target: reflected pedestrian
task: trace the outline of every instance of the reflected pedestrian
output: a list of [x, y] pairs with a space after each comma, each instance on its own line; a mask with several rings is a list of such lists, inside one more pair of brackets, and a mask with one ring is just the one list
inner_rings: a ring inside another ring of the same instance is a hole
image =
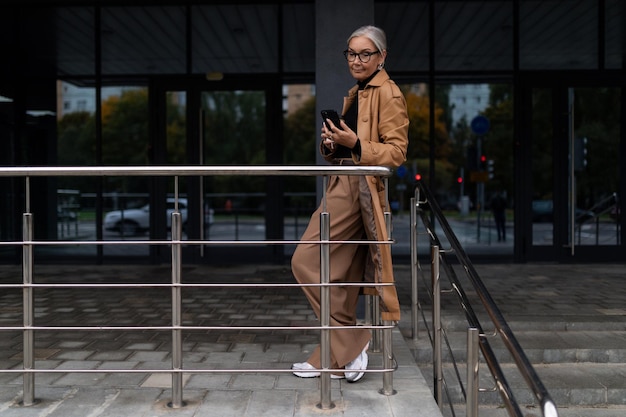
[[490, 204], [491, 211], [492, 211], [497, 232], [497, 238], [498, 242], [502, 241], [502, 242], [506, 241], [506, 209], [507, 205], [505, 197], [503, 196], [501, 192], [496, 192], [492, 198]]

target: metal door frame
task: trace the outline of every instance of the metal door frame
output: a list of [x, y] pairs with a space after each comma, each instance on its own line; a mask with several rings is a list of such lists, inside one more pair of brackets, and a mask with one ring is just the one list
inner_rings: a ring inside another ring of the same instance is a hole
[[[515, 260], [523, 262], [530, 261], [584, 262], [593, 261], [620, 261], [624, 250], [624, 218], [621, 219], [621, 238], [619, 246], [571, 246], [564, 243], [571, 234], [571, 227], [568, 223], [568, 216], [555, 216], [553, 236], [553, 244], [545, 246], [534, 246], [532, 240], [532, 183], [531, 179], [532, 147], [532, 95], [534, 87], [550, 89], [552, 93], [553, 159], [553, 174], [554, 208], [555, 212], [566, 213], [568, 198], [575, 198], [569, 194], [569, 188], [573, 186], [569, 161], [572, 138], [572, 115], [570, 111], [571, 89], [587, 87], [616, 87], [622, 89], [621, 100], [621, 120], [626, 120], [626, 99], [624, 79], [620, 72], [611, 72], [599, 75], [586, 72], [574, 72], [570, 74], [543, 72], [521, 74], [516, 85], [516, 124], [517, 139], [515, 143], [515, 151], [516, 201], [521, 202], [516, 208], [515, 223]], [[619, 155], [623, 159], [626, 155], [626, 129], [622, 126], [620, 133]], [[625, 195], [626, 181], [621, 180], [618, 195]], [[619, 174], [621, 178], [626, 178], [626, 167], [620, 162]], [[569, 134], [567, 141], [556, 140], [564, 134]]]
[[[269, 74], [255, 77], [230, 75], [221, 80], [213, 81], [201, 76], [175, 77], [161, 77], [151, 82], [151, 115], [151, 123], [154, 151], [154, 163], [162, 163], [165, 158], [166, 147], [165, 112], [165, 94], [169, 91], [186, 91], [187, 146], [186, 153], [188, 158], [198, 155], [203, 156], [201, 113], [200, 102], [202, 92], [207, 91], [251, 90], [264, 91], [266, 99], [266, 164], [271, 165], [283, 165], [282, 152], [275, 151], [282, 148], [282, 83], [277, 75]], [[218, 246], [211, 246], [215, 256], [206, 256], [204, 249], [196, 246], [183, 248], [183, 256], [186, 261], [196, 263], [210, 263], [221, 260], [226, 256], [240, 262], [244, 259], [251, 261], [270, 261], [282, 262], [284, 258], [284, 247], [274, 245], [263, 249], [239, 247], [238, 251], [244, 253], [234, 254], [231, 247], [223, 251]], [[274, 240], [283, 236], [282, 178], [270, 176], [267, 180], [267, 191], [265, 220], [268, 240]], [[188, 239], [203, 239], [202, 227], [203, 207], [202, 196], [195, 194], [189, 196]], [[197, 189], [202, 186], [202, 178], [187, 178], [189, 189]], [[153, 255], [153, 260], [168, 259], [169, 254], [156, 247], [159, 252]], [[160, 195], [165, 193], [162, 187], [156, 186], [154, 195]], [[188, 160], [189, 165], [202, 164], [202, 160]]]

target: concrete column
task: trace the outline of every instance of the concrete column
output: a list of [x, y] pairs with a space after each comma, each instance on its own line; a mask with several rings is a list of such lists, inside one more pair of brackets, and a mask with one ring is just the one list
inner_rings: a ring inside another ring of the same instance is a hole
[[[360, 26], [374, 23], [374, 0], [344, 0], [340, 1], [332, 0], [316, 0], [315, 7], [316, 17], [315, 21], [316, 39], [315, 51], [316, 55], [316, 120], [315, 128], [316, 138], [316, 144], [319, 144], [322, 121], [319, 111], [329, 108], [336, 109], [340, 114], [343, 104], [343, 98], [347, 92], [356, 82], [349, 74], [347, 63], [342, 54], [346, 47], [346, 42], [351, 33]], [[312, 150], [316, 155], [316, 162], [321, 165], [326, 163], [321, 156], [317, 146]], [[320, 190], [321, 182], [318, 182], [318, 201], [321, 196]]]

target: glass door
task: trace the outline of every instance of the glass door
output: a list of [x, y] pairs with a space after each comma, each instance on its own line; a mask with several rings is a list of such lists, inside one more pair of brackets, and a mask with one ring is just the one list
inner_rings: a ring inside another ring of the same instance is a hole
[[[202, 91], [200, 95], [200, 145], [201, 165], [234, 165], [238, 166], [261, 165], [266, 164], [266, 129], [265, 92], [256, 90], [236, 90], [232, 91]], [[266, 199], [265, 178], [261, 177], [235, 176], [216, 176], [202, 178], [203, 201], [205, 216], [205, 239], [210, 240], [265, 240], [265, 203]]]
[[[268, 164], [266, 155], [267, 141], [266, 91], [262, 89], [250, 89], [208, 88], [206, 83], [191, 83], [162, 86], [159, 92], [160, 100], [159, 109], [165, 107], [165, 119], [158, 124], [160, 143], [158, 147], [162, 162], [169, 165], [246, 166]], [[178, 179], [180, 195], [185, 204], [183, 239], [218, 241], [266, 240], [266, 209], [268, 181], [262, 177], [240, 176], [208, 176], [199, 177], [183, 177]], [[228, 256], [242, 256], [251, 245], [241, 245], [235, 250], [236, 244], [189, 245], [183, 249], [183, 255], [195, 261], [203, 260], [208, 262]], [[168, 191], [173, 189], [173, 184], [163, 184]], [[262, 254], [257, 248], [254, 252]]]
[[621, 118], [621, 88], [606, 86], [588, 86], [571, 83], [557, 83], [550, 86], [533, 86], [525, 90], [526, 98], [525, 106], [530, 109], [530, 129], [522, 136], [528, 138], [530, 143], [529, 154], [530, 174], [526, 189], [530, 206], [527, 231], [532, 235], [530, 253], [532, 259], [560, 260], [593, 258], [602, 252], [610, 258], [612, 254], [618, 254], [622, 243], [619, 197], [620, 176], [619, 159], [622, 139]]

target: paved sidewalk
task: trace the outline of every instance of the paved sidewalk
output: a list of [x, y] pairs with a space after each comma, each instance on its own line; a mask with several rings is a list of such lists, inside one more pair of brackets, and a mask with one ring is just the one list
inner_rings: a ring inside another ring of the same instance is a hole
[[[184, 369], [219, 371], [186, 374], [184, 380], [185, 408], [173, 409], [166, 404], [172, 399], [171, 376], [160, 373], [94, 373], [66, 372], [36, 374], [35, 394], [39, 403], [30, 407], [19, 406], [23, 387], [21, 374], [0, 372], [0, 416], [185, 416], [391, 416], [436, 417], [441, 415], [432, 397], [428, 368], [420, 371], [410, 350], [417, 348], [410, 339], [410, 269], [408, 265], [396, 265], [396, 277], [403, 315], [399, 328], [393, 331], [394, 351], [399, 367], [393, 378], [397, 395], [387, 396], [378, 393], [382, 386], [380, 353], [371, 352], [369, 372], [359, 383], [331, 380], [334, 409], [322, 410], [316, 406], [320, 402], [319, 379], [298, 379], [288, 371], [291, 363], [304, 360], [319, 338], [319, 331], [296, 330], [263, 332], [255, 330], [224, 331], [210, 330], [184, 332]], [[476, 269], [514, 331], [528, 329], [539, 324], [561, 328], [588, 326], [589, 332], [626, 331], [626, 282], [623, 265], [477, 264]], [[169, 369], [171, 365], [171, 333], [160, 331], [40, 331], [35, 336], [37, 368], [64, 370], [87, 369]], [[75, 326], [80, 325], [101, 325], [166, 326], [170, 324], [171, 290], [165, 287], [140, 289], [35, 289], [35, 325]], [[183, 289], [183, 325], [292, 326], [315, 325], [315, 318], [299, 288], [229, 288]], [[36, 266], [35, 283], [85, 282], [98, 283], [169, 282], [170, 266]], [[257, 283], [262, 282], [293, 283], [289, 268], [270, 265], [245, 265], [232, 267], [184, 266], [183, 282]], [[0, 326], [20, 326], [22, 322], [22, 289], [3, 289], [0, 293]], [[0, 370], [21, 368], [22, 334], [18, 331], [3, 331], [0, 340]], [[559, 410], [561, 416], [626, 416], [626, 409], [584, 411], [564, 408]], [[0, 283], [21, 283], [21, 266], [0, 266]], [[219, 369], [269, 368], [286, 371], [267, 373], [223, 373]], [[546, 383], [547, 390], [558, 375], [553, 375]]]
[[[183, 346], [184, 369], [191, 371], [183, 377], [185, 407], [174, 409], [167, 405], [172, 399], [172, 379], [169, 373], [56, 372], [35, 374], [35, 406], [21, 407], [23, 379], [20, 373], [0, 373], [0, 415], [4, 417], [37, 415], [70, 417], [123, 416], [367, 416], [377, 417], [392, 416], [437, 417], [442, 416], [425, 380], [399, 330], [393, 330], [394, 354], [399, 366], [392, 376], [396, 395], [381, 395], [383, 374], [374, 372], [382, 367], [382, 353], [370, 352], [370, 371], [358, 383], [348, 383], [344, 380], [331, 380], [333, 409], [320, 410], [320, 378], [303, 379], [293, 376], [289, 370], [292, 363], [304, 361], [319, 339], [319, 330], [261, 330], [185, 330]], [[62, 331], [38, 330], [35, 334], [36, 368], [58, 370], [171, 369], [171, 331]], [[171, 324], [171, 288], [164, 287], [135, 289], [103, 288], [95, 289], [35, 288], [35, 325], [41, 326], [167, 326]], [[183, 289], [183, 325], [212, 326], [317, 326], [309, 305], [299, 288], [213, 288]], [[170, 266], [36, 266], [34, 283], [84, 282], [89, 283], [170, 282]], [[183, 272], [183, 282], [257, 283], [266, 282], [294, 284], [289, 270], [281, 267], [249, 265], [229, 268], [186, 266]], [[3, 289], [0, 296], [0, 326], [20, 326], [22, 321], [22, 294], [20, 289]], [[22, 335], [20, 331], [5, 331], [0, 341], [0, 369], [21, 369]], [[6, 266], [0, 268], [0, 283], [21, 282], [21, 268]], [[225, 372], [234, 369], [268, 369], [285, 371], [268, 373]]]

